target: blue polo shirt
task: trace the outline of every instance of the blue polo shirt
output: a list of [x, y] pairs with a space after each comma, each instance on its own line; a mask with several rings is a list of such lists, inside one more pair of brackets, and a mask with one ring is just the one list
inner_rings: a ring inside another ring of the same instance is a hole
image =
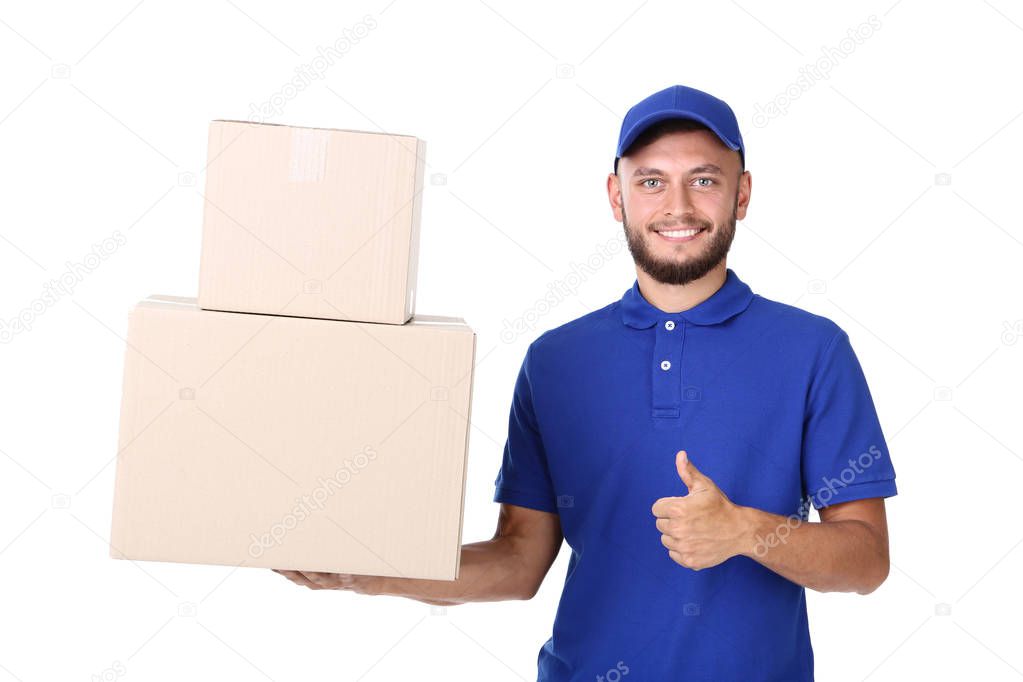
[[681, 313], [665, 313], [644, 299], [636, 281], [620, 300], [544, 333], [529, 345], [514, 388], [508, 435], [493, 500], [558, 514], [571, 554], [552, 633], [538, 654], [539, 681], [690, 680], [800, 682], [813, 680], [813, 657], [803, 588], [743, 555], [697, 572], [673, 562], [662, 542], [650, 508], [658, 498], [687, 494], [675, 468], [675, 453], [682, 448], [733, 502], [790, 517], [793, 526], [808, 518], [809, 509], [857, 499], [896, 496], [895, 473], [865, 377], [845, 331], [829, 319], [755, 294], [729, 267], [725, 284], [701, 304]]

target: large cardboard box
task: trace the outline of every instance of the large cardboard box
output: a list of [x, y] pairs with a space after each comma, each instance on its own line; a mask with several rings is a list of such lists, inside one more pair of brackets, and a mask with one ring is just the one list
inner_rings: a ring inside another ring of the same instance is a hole
[[214, 121], [210, 123], [199, 288], [200, 308], [401, 324], [414, 314], [426, 142], [411, 136], [230, 121]]
[[110, 553], [116, 558], [276, 568], [452, 580], [458, 575], [476, 334], [460, 319], [418, 315], [403, 326], [199, 310], [193, 298], [151, 297], [132, 309], [128, 331]]

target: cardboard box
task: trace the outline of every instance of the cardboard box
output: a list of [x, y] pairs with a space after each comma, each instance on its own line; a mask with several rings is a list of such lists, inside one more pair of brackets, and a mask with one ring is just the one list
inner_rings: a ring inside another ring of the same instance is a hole
[[410, 319], [414, 311], [426, 142], [411, 136], [230, 121], [214, 121], [210, 123], [198, 305], [206, 309], [402, 324]]
[[119, 558], [454, 580], [458, 575], [476, 334], [460, 319], [417, 315], [404, 326], [199, 310], [193, 298], [151, 297], [132, 309], [128, 331], [110, 553]]

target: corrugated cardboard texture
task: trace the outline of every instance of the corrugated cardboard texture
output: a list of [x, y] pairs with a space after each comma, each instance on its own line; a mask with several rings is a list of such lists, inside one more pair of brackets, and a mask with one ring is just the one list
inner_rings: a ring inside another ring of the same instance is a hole
[[458, 318], [417, 317], [405, 325], [361, 323], [198, 310], [193, 298], [153, 297], [137, 305], [129, 319], [110, 555], [118, 558], [247, 566], [452, 580], [458, 573], [476, 334]]
[[206, 309], [404, 324], [414, 313], [414, 295], [419, 253], [419, 235], [425, 165], [425, 142], [412, 136], [214, 120], [210, 125], [198, 305]]

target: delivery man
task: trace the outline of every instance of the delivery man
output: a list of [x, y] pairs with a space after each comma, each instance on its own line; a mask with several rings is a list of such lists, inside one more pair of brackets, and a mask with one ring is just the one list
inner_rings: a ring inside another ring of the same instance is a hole
[[[501, 504], [495, 537], [462, 547], [460, 577], [453, 582], [290, 571], [279, 571], [305, 587], [402, 596], [436, 605], [532, 598], [566, 540], [572, 552], [552, 632], [538, 653], [538, 680], [553, 682], [632, 679], [648, 681], [683, 680], [805, 682], [814, 678], [804, 589], [870, 593], [888, 577], [889, 555], [884, 498], [896, 495], [895, 473], [865, 377], [846, 332], [830, 319], [758, 295], [725, 263], [737, 222], [746, 216], [752, 184], [737, 120], [728, 104], [704, 92], [677, 84], [645, 98], [626, 113], [607, 187], [611, 212], [623, 225], [637, 277], [621, 299], [540, 335], [527, 349], [513, 391], [508, 434], [493, 500]], [[820, 522], [809, 522], [809, 505], [819, 510]]]

